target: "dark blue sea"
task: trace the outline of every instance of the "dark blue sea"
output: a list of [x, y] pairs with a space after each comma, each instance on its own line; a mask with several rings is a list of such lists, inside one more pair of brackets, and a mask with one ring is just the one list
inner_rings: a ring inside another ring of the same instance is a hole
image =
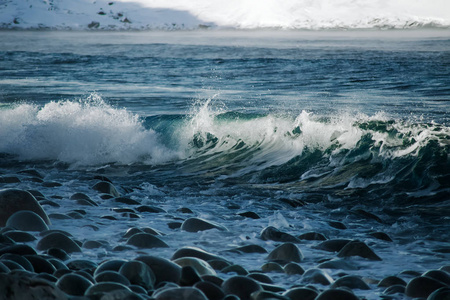
[[[250, 270], [260, 268], [265, 262], [265, 256], [238, 255], [220, 251], [250, 243], [273, 249], [278, 243], [258, 238], [262, 229], [270, 225], [293, 235], [314, 231], [333, 239], [358, 239], [369, 245], [382, 259], [379, 263], [357, 258], [351, 261], [357, 268], [345, 272], [375, 279], [398, 274], [407, 269], [419, 272], [439, 268], [450, 262], [450, 35], [448, 30], [349, 30], [345, 31], [219, 30], [130, 32], [0, 31], [0, 189], [15, 188], [40, 191], [46, 198], [58, 202], [60, 206], [42, 205], [48, 214], [69, 214], [79, 207], [68, 197], [77, 192], [86, 193], [101, 205], [88, 210], [81, 220], [52, 218], [53, 228], [70, 231], [79, 240], [93, 239], [106, 241], [107, 247], [84, 251], [83, 256], [98, 261], [113, 257], [125, 258], [136, 255], [136, 250], [112, 251], [114, 247], [123, 243], [122, 236], [129, 227], [152, 227], [165, 234], [162, 238], [171, 248], [151, 251], [167, 258], [179, 247], [189, 245], [223, 255]], [[118, 205], [104, 200], [92, 187], [100, 175], [111, 180], [121, 194], [144, 203], [162, 208], [166, 213], [155, 214], [141, 213], [135, 220], [111, 210]], [[169, 228], [167, 224], [188, 218], [176, 211], [183, 207], [189, 207], [196, 216], [226, 226], [229, 232], [212, 230], [199, 233], [188, 233]], [[304, 268], [315, 268], [322, 261], [335, 258], [334, 254], [315, 249], [316, 241], [306, 241], [298, 246], [305, 253]], [[277, 284], [288, 287], [301, 282], [301, 277], [275, 273], [272, 277]], [[383, 290], [373, 285], [371, 291], [355, 291], [368, 299], [378, 299]], [[372, 232], [387, 233], [394, 242], [373, 239]], [[261, 219], [244, 218], [237, 214], [246, 211], [256, 212]], [[37, 170], [44, 179], [34, 181], [25, 170]], [[334, 221], [344, 224], [347, 229], [338, 229], [329, 224]], [[335, 280], [341, 270], [326, 270]], [[8, 182], [9, 177], [17, 177], [19, 182]], [[115, 220], [100, 217], [113, 215]]]

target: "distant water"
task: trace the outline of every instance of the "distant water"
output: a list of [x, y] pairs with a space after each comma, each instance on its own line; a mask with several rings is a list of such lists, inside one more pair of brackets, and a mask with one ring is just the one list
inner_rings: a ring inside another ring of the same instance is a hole
[[[207, 197], [200, 201], [221, 202], [225, 196], [238, 203], [252, 199], [299, 198], [311, 203], [325, 203], [329, 209], [362, 205], [373, 212], [387, 214], [395, 223], [404, 215], [419, 215], [419, 219], [406, 218], [417, 231], [406, 234], [429, 236], [442, 241], [449, 239], [450, 175], [450, 37], [448, 31], [304, 31], [222, 31], [89, 33], [77, 32], [0, 32], [0, 174], [9, 174], [30, 167], [48, 171], [52, 180], [70, 180], [93, 173], [106, 174], [125, 187], [145, 182], [145, 189], [158, 196], [164, 194], [174, 203], [183, 204], [186, 197]], [[398, 231], [398, 224], [387, 230]]]

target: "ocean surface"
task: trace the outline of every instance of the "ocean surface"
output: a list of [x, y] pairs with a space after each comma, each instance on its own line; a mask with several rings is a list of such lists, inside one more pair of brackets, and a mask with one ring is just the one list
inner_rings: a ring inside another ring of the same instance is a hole
[[[21, 170], [35, 169], [44, 175], [45, 182], [58, 182], [58, 186], [23, 179], [15, 183], [0, 183], [0, 188], [39, 189], [47, 198], [62, 197], [60, 208], [45, 206], [47, 212], [71, 212], [77, 205], [68, 199], [74, 192], [84, 192], [100, 202], [99, 194], [91, 188], [97, 175], [108, 176], [122, 194], [162, 207], [168, 214], [131, 220], [125, 217], [113, 222], [100, 222], [88, 217], [78, 221], [53, 219], [53, 227], [69, 231], [80, 239], [89, 237], [107, 241], [113, 246], [121, 242], [119, 236], [132, 226], [150, 226], [165, 233], [170, 250], [159, 250], [162, 257], [189, 243], [184, 233], [167, 228], [170, 213], [187, 206], [200, 217], [222, 224], [234, 234], [224, 235], [214, 230], [197, 235], [194, 245], [214, 253], [248, 242], [273, 246], [259, 239], [260, 230], [269, 225], [293, 234], [315, 231], [333, 238], [359, 239], [367, 242], [384, 261], [376, 262], [356, 261], [361, 267], [354, 273], [378, 278], [396, 274], [406, 269], [421, 271], [438, 268], [450, 261], [450, 31], [443, 29], [417, 30], [349, 30], [345, 31], [219, 30], [126, 32], [0, 31], [0, 178], [19, 174]], [[109, 257], [129, 257], [130, 253], [99, 249], [86, 251], [83, 255], [99, 260]], [[304, 269], [316, 266], [311, 244], [299, 245], [305, 256]], [[258, 269], [264, 261], [240, 257], [233, 259], [249, 269]], [[393, 243], [370, 239], [370, 231], [382, 231], [392, 237]], [[262, 216], [259, 220], [239, 219], [235, 213], [250, 210]], [[89, 212], [98, 215], [110, 213], [113, 206], [105, 203]], [[280, 285], [294, 284], [298, 278], [275, 275]], [[339, 230], [329, 225], [330, 219], [344, 223], [348, 229]], [[360, 294], [376, 299], [379, 290]], [[92, 230], [89, 223], [95, 223], [101, 230]]]

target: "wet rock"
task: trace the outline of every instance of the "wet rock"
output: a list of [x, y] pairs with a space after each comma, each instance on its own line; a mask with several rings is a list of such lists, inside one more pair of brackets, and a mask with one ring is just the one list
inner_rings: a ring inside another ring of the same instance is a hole
[[217, 229], [221, 231], [228, 231], [225, 227], [216, 223], [211, 222], [203, 219], [193, 217], [186, 220], [182, 223], [181, 230], [183, 230], [189, 232], [195, 232], [208, 230], [213, 229]]
[[402, 279], [396, 276], [389, 276], [384, 278], [378, 283], [378, 287], [384, 287], [386, 288], [393, 285], [399, 285], [406, 286], [406, 282]]
[[25, 169], [20, 171], [16, 173], [19, 174], [23, 174], [35, 177], [42, 179], [44, 178], [43, 174], [38, 171], [34, 169]]
[[262, 291], [262, 288], [260, 284], [254, 280], [248, 277], [240, 276], [234, 276], [229, 278], [222, 283], [222, 288], [225, 294], [233, 294], [237, 296], [242, 300], [251, 300], [251, 293], [258, 291]]
[[226, 274], [231, 273], [235, 273], [236, 275], [240, 275], [244, 276], [249, 274], [249, 272], [243, 267], [239, 265], [231, 265], [222, 269], [221, 272]]
[[25, 244], [13, 244], [15, 245], [11, 245], [1, 248], [0, 249], [0, 255], [7, 253], [22, 255], [30, 255], [37, 254], [35, 250], [30, 246]]
[[189, 287], [182, 287], [178, 288], [172, 288], [164, 289], [158, 292], [157, 291], [153, 297], [157, 300], [208, 300], [204, 293], [198, 289], [197, 288]]
[[0, 273], [10, 273], [11, 270], [4, 264], [3, 264], [0, 259]]
[[95, 284], [91, 286], [86, 290], [84, 295], [87, 296], [94, 296], [98, 297], [110, 292], [118, 290], [124, 290], [130, 292], [132, 291], [127, 287], [126, 286], [119, 283], [113, 282], [101, 282]]
[[146, 212], [151, 213], [166, 213], [168, 212], [163, 209], [155, 206], [143, 205], [136, 208], [137, 211], [142, 213]]
[[25, 257], [33, 266], [34, 272], [37, 273], [44, 273], [53, 274], [56, 270], [56, 268], [49, 262], [45, 259], [37, 255], [26, 255]]
[[30, 242], [36, 240], [36, 239], [34, 236], [27, 232], [18, 230], [14, 230], [3, 233], [5, 234], [3, 235], [9, 238], [15, 242]]
[[301, 251], [295, 244], [291, 243], [284, 243], [272, 250], [266, 259], [269, 260], [274, 261], [295, 262], [300, 262], [302, 261], [304, 257]]
[[429, 277], [437, 280], [448, 285], [450, 285], [450, 277], [449, 273], [446, 272], [441, 270], [430, 270], [421, 275], [424, 276]]
[[298, 288], [294, 288], [287, 291], [283, 293], [283, 296], [285, 296], [293, 300], [301, 299], [304, 300], [313, 300], [318, 296], [318, 292], [312, 289], [305, 287], [300, 287]]
[[245, 253], [268, 253], [266, 249], [258, 245], [253, 244], [251, 245], [247, 245], [243, 246], [228, 250], [226, 250], [230, 252]]
[[70, 257], [67, 253], [67, 252], [59, 248], [50, 248], [46, 250], [46, 253], [49, 255], [59, 259], [63, 261], [70, 259]]
[[201, 281], [196, 283], [192, 286], [202, 291], [208, 299], [209, 300], [220, 300], [224, 298], [225, 294], [221, 288], [217, 285], [211, 282], [205, 281]]
[[360, 277], [353, 275], [347, 275], [337, 279], [331, 286], [331, 288], [335, 288], [346, 287], [350, 289], [370, 290], [370, 288]]
[[105, 244], [98, 241], [89, 240], [84, 242], [83, 243], [82, 247], [86, 249], [96, 249], [105, 247]]
[[242, 212], [237, 214], [239, 215], [246, 218], [256, 219], [260, 219], [260, 217], [257, 213], [250, 211], [246, 211], [248, 212]]
[[9, 183], [18, 183], [22, 181], [16, 176], [0, 176], [0, 183], [8, 184]]
[[257, 291], [251, 294], [251, 299], [254, 300], [291, 300], [290, 298], [280, 295], [274, 292], [263, 290], [265, 291]]
[[115, 199], [114, 197], [114, 202], [121, 203], [128, 205], [138, 205], [142, 204], [140, 202], [135, 200], [128, 197], [116, 197]]
[[93, 284], [83, 276], [73, 273], [69, 273], [60, 277], [56, 283], [56, 286], [69, 295], [74, 296], [82, 296], [88, 288], [92, 286]]
[[393, 241], [390, 237], [390, 236], [383, 232], [371, 232], [373, 233], [369, 233], [369, 235], [377, 239], [386, 241], [390, 242], [394, 242]]
[[382, 259], [371, 250], [364, 242], [356, 241], [351, 241], [342, 248], [337, 255], [339, 257], [344, 257], [357, 256], [376, 261], [381, 261]]
[[171, 222], [167, 223], [167, 224], [170, 229], [177, 229], [181, 228], [182, 224], [181, 222]]
[[132, 245], [139, 248], [168, 248], [169, 246], [163, 241], [157, 237], [151, 234], [145, 233], [137, 233], [129, 238], [127, 242], [128, 245]]
[[155, 285], [158, 285], [159, 283], [164, 281], [178, 283], [181, 277], [181, 267], [174, 263], [166, 259], [154, 256], [140, 256], [134, 260], [140, 261], [146, 264], [150, 267], [153, 272], [155, 276]]
[[213, 276], [217, 275], [214, 269], [205, 261], [201, 259], [194, 257], [184, 257], [173, 260], [173, 262], [182, 267], [190, 266], [191, 267], [201, 276], [206, 275], [213, 275]]
[[305, 271], [300, 265], [296, 263], [290, 262], [284, 266], [284, 272], [288, 275], [301, 275], [305, 273]]
[[331, 252], [339, 252], [344, 246], [350, 242], [351, 242], [351, 240], [345, 239], [330, 239], [332, 240], [327, 240], [318, 244], [317, 246], [313, 247], [313, 248]]
[[197, 271], [193, 267], [188, 265], [189, 266], [183, 266], [181, 272], [180, 285], [183, 286], [192, 286], [196, 283], [202, 281]]
[[82, 271], [86, 270], [90, 272], [88, 273], [93, 273], [94, 271], [98, 266], [96, 263], [86, 259], [75, 259], [70, 261], [66, 264], [69, 269], [77, 271]]
[[69, 198], [72, 200], [74, 200], [78, 203], [76, 204], [87, 206], [98, 206], [98, 204], [90, 198], [90, 197], [83, 193], [75, 193]]
[[383, 294], [387, 295], [398, 294], [404, 294], [405, 292], [405, 286], [403, 285], [392, 285], [388, 287], [383, 291]]
[[284, 273], [284, 269], [283, 268], [279, 263], [273, 262], [269, 262], [267, 263], [266, 263], [261, 266], [261, 270], [264, 272], [271, 272]]
[[111, 260], [107, 260], [99, 264], [94, 273], [94, 276], [104, 271], [110, 270], [113, 271], [119, 271], [120, 269], [127, 261], [122, 259], [109, 259]]
[[231, 263], [221, 259], [212, 259], [207, 261], [210, 266], [215, 270], [223, 270], [223, 269], [232, 265]]
[[57, 270], [63, 269], [68, 270], [68, 267], [60, 260], [56, 258], [51, 257], [47, 259], [55, 268]]
[[95, 276], [94, 278], [96, 282], [114, 282], [122, 284], [126, 286], [128, 286], [131, 284], [129, 280], [124, 276], [115, 271], [108, 270], [100, 273]]
[[107, 181], [101, 181], [97, 183], [91, 188], [101, 193], [112, 195], [114, 197], [120, 197], [120, 195], [117, 190], [113, 184]]
[[273, 284], [273, 280], [267, 275], [263, 273], [255, 272], [248, 274], [247, 277], [251, 278], [261, 283], [268, 284]]
[[170, 260], [174, 260], [183, 257], [196, 257], [208, 262], [208, 261], [213, 260], [217, 260], [226, 261], [225, 259], [217, 255], [212, 254], [203, 250], [199, 248], [193, 247], [183, 247], [175, 251], [175, 252]]
[[190, 209], [186, 207], [182, 207], [178, 209], [177, 208], [177, 212], [179, 212], [185, 214], [193, 214], [193, 211]]
[[318, 265], [318, 268], [325, 269], [331, 269], [350, 270], [358, 270], [359, 268], [350, 262], [345, 259], [333, 259], [322, 263]]
[[341, 222], [337, 221], [329, 221], [328, 224], [332, 227], [338, 229], [343, 230], [347, 229], [347, 226]]
[[125, 238], [129, 238], [135, 234], [144, 232], [141, 229], [134, 227], [131, 228], [129, 228], [123, 236]]
[[9, 260], [7, 259], [3, 259], [2, 262], [6, 267], [12, 271], [15, 270], [19, 270], [26, 271], [20, 264], [14, 261]]
[[47, 215], [35, 198], [32, 194], [27, 191], [16, 189], [8, 189], [0, 191], [0, 227], [4, 227], [8, 219], [16, 212], [25, 210], [34, 212], [42, 218], [47, 225], [49, 225], [50, 221]]
[[0, 261], [8, 260], [11, 261], [18, 263], [22, 268], [26, 270], [34, 273], [34, 269], [32, 264], [31, 264], [29, 260], [28, 260], [23, 256], [22, 255], [6, 253], [7, 254], [3, 254], [0, 258]]
[[154, 274], [151, 268], [146, 264], [140, 261], [133, 260], [133, 261], [126, 262], [119, 268], [119, 273], [124, 276], [129, 280], [131, 284], [137, 285], [143, 287], [145, 290], [149, 290], [153, 288], [156, 279]]
[[67, 295], [51, 282], [43, 279], [26, 276], [17, 273], [15, 274], [0, 274], [0, 291], [3, 291], [5, 299], [11, 300], [28, 299], [43, 299], [64, 300], [68, 299]]
[[351, 292], [346, 290], [340, 289], [329, 289], [319, 294], [319, 296], [314, 300], [359, 300], [359, 298]]
[[262, 240], [270, 240], [274, 241], [283, 242], [300, 243], [301, 241], [297, 238], [287, 233], [281, 231], [272, 226], [265, 227], [262, 231], [260, 236]]
[[63, 250], [68, 253], [78, 252], [82, 252], [81, 247], [70, 238], [64, 234], [58, 232], [54, 232], [45, 236], [39, 241], [37, 245], [37, 249], [43, 251], [52, 248], [59, 248]]
[[323, 234], [315, 232], [307, 232], [309, 233], [305, 233], [298, 236], [299, 239], [304, 240], [319, 240], [324, 241], [328, 239], [323, 235]]
[[444, 287], [435, 291], [431, 294], [429, 296], [427, 299], [428, 300], [446, 300], [450, 299], [450, 287]]
[[149, 298], [146, 296], [135, 293], [130, 289], [130, 291], [126, 290], [116, 290], [109, 292], [105, 293], [101, 298], [100, 300], [145, 300]]
[[427, 298], [430, 294], [439, 289], [446, 286], [445, 284], [433, 278], [420, 276], [413, 279], [407, 284], [406, 288], [405, 293], [408, 297], [415, 298]]
[[365, 218], [368, 219], [374, 220], [379, 223], [383, 223], [383, 221], [379, 217], [374, 214], [362, 209], [356, 209], [349, 211], [352, 212], [354, 214]]
[[318, 283], [324, 285], [329, 285], [333, 283], [334, 281], [329, 274], [324, 271], [320, 269], [309, 269], [303, 274], [302, 278], [302, 282], [311, 283]]

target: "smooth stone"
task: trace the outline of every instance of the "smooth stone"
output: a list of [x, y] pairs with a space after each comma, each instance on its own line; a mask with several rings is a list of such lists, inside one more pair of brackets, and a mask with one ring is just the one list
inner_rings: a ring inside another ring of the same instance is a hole
[[150, 299], [145, 295], [140, 295], [134, 292], [130, 289], [130, 291], [126, 290], [114, 290], [110, 292], [108, 292], [101, 296], [100, 300], [143, 300]]
[[445, 287], [445, 284], [433, 278], [422, 276], [413, 279], [407, 284], [406, 288], [405, 293], [408, 297], [415, 298], [426, 298], [435, 291], [440, 288]]
[[15, 254], [5, 253], [7, 254], [3, 254], [0, 258], [0, 261], [7, 260], [9, 260], [17, 263], [21, 266], [26, 270], [32, 272], [34, 272], [34, 270], [33, 266], [28, 259], [21, 255]]
[[144, 288], [145, 290], [149, 290], [153, 288], [156, 280], [155, 275], [152, 270], [148, 265], [143, 262], [134, 260], [123, 263], [118, 271], [118, 272], [129, 280], [131, 284], [140, 286]]
[[128, 239], [129, 238], [135, 234], [144, 232], [141, 229], [134, 227], [130, 228], [129, 228], [123, 236], [123, 237]]
[[296, 263], [290, 262], [284, 266], [284, 272], [288, 275], [302, 275], [306, 272], [305, 271], [300, 265]]
[[283, 243], [270, 252], [266, 259], [268, 260], [275, 261], [296, 262], [300, 262], [302, 261], [304, 257], [301, 251], [295, 244], [291, 243]]
[[140, 202], [135, 200], [128, 197], [116, 197], [115, 199], [114, 197], [114, 202], [121, 203], [129, 205], [138, 205], [142, 204]]
[[222, 269], [221, 272], [226, 274], [231, 273], [235, 273], [236, 275], [240, 275], [244, 276], [249, 274], [249, 272], [243, 267], [239, 265], [230, 265], [232, 266], [228, 266]]
[[34, 169], [24, 169], [26, 170], [22, 170], [16, 173], [19, 174], [24, 174], [28, 175], [42, 179], [44, 179], [44, 176], [38, 171]]
[[240, 276], [234, 276], [225, 280], [222, 284], [222, 288], [225, 294], [233, 294], [237, 296], [242, 300], [251, 300], [251, 294], [257, 291], [263, 291], [262, 286], [256, 281], [248, 277]]
[[323, 235], [323, 234], [315, 232], [308, 232], [303, 234], [302, 234], [298, 236], [299, 239], [304, 240], [319, 240], [324, 241], [328, 239]]
[[449, 300], [450, 298], [450, 287], [444, 287], [435, 291], [428, 296], [427, 300]]
[[70, 200], [74, 200], [78, 203], [76, 204], [87, 206], [98, 206], [98, 204], [94, 201], [87, 195], [83, 193], [74, 193], [70, 198]]
[[222, 300], [225, 296], [225, 294], [221, 288], [217, 285], [211, 282], [205, 281], [201, 281], [194, 284], [193, 287], [198, 289], [202, 291], [208, 299], [209, 300]]
[[37, 249], [43, 251], [52, 248], [59, 248], [63, 250], [68, 253], [78, 252], [82, 252], [80, 246], [70, 238], [64, 234], [58, 232], [54, 232], [45, 236], [39, 241], [37, 245]]
[[214, 229], [217, 229], [221, 231], [228, 231], [228, 229], [221, 225], [214, 222], [207, 221], [205, 220], [200, 218], [192, 217], [193, 218], [189, 218], [183, 222], [180, 229], [189, 232], [196, 232]]
[[143, 212], [154, 213], [166, 213], [168, 212], [163, 209], [155, 206], [143, 205], [136, 208], [137, 211], [143, 213]]
[[68, 269], [68, 268], [64, 263], [64, 262], [56, 258], [51, 257], [47, 259], [48, 261], [49, 262], [54, 266], [56, 270], [63, 269], [69, 270]]
[[205, 251], [202, 249], [195, 247], [183, 247], [177, 250], [176, 250], [171, 259], [172, 260], [183, 257], [196, 257], [208, 262], [208, 261], [213, 260], [221, 260], [226, 262], [227, 261], [223, 258]]
[[334, 281], [330, 275], [324, 271], [320, 269], [309, 269], [303, 274], [302, 278], [302, 282], [311, 283], [318, 283], [324, 285], [329, 285], [333, 283]]
[[143, 227], [145, 228], [141, 228], [141, 229], [143, 232], [157, 236], [161, 236], [166, 235], [157, 230], [150, 227]]
[[22, 181], [16, 176], [0, 176], [0, 183], [6, 183], [4, 184], [11, 183], [18, 183]]
[[113, 184], [107, 181], [101, 181], [97, 183], [91, 188], [101, 193], [107, 194], [111, 195], [115, 197], [120, 197], [120, 195], [117, 190]]
[[343, 230], [347, 229], [347, 226], [341, 222], [337, 221], [329, 221], [328, 224], [332, 227], [338, 229]]
[[396, 294], [404, 294], [405, 292], [405, 288], [407, 288], [403, 285], [395, 284], [397, 285], [392, 285], [386, 288], [383, 292], [383, 294], [389, 295]]
[[122, 259], [111, 259], [102, 262], [99, 264], [94, 273], [94, 276], [102, 272], [110, 270], [113, 271], [119, 271], [120, 269], [127, 261]]
[[284, 273], [284, 271], [283, 267], [279, 264], [275, 262], [269, 262], [267, 263], [266, 263], [261, 266], [261, 270], [264, 272], [269, 272]]
[[323, 250], [330, 252], [339, 252], [344, 246], [350, 242], [351, 242], [351, 240], [345, 239], [330, 239], [332, 240], [327, 240], [318, 244], [318, 245], [312, 248]]
[[21, 255], [30, 255], [37, 254], [37, 252], [31, 246], [24, 244], [16, 244], [8, 246], [1, 248], [0, 249], [0, 255], [2, 255], [6, 253], [9, 253]]
[[82, 276], [77, 274], [72, 273], [68, 273], [60, 277], [56, 283], [56, 286], [69, 295], [74, 296], [80, 296], [84, 295], [86, 290], [93, 285], [89, 280]]
[[359, 277], [355, 275], [347, 275], [337, 279], [331, 286], [331, 288], [348, 287], [346, 288], [355, 289], [366, 290], [370, 290], [370, 287]]
[[254, 272], [247, 275], [247, 277], [251, 278], [261, 283], [266, 284], [273, 284], [273, 280], [267, 275], [263, 273]]
[[256, 219], [260, 219], [261, 218], [257, 213], [250, 211], [246, 211], [248, 212], [242, 212], [237, 214], [239, 215], [246, 218]]
[[97, 296], [117, 290], [123, 290], [131, 292], [131, 290], [126, 286], [122, 284], [114, 282], [101, 282], [95, 284], [91, 286], [85, 291], [84, 295], [87, 296]]
[[41, 273], [34, 276], [34, 278], [38, 278], [46, 280], [50, 282], [54, 283], [58, 282], [56, 281], [59, 279], [54, 276], [50, 274], [46, 273]]
[[96, 263], [86, 259], [75, 259], [70, 261], [65, 265], [69, 268], [69, 269], [77, 271], [80, 270], [88, 270], [94, 272], [94, 271], [98, 266]]
[[362, 209], [353, 209], [355, 210], [351, 210], [350, 212], [363, 217], [377, 221], [379, 223], [383, 223], [383, 221], [379, 217], [374, 214]]
[[0, 261], [0, 273], [10, 273], [11, 269], [9, 269], [6, 265], [1, 262], [1, 259]]
[[63, 185], [62, 184], [58, 182], [52, 181], [46, 181], [42, 183], [42, 186], [51, 188], [55, 187], [59, 187]]
[[0, 245], [4, 246], [11, 245], [15, 244], [15, 241], [3, 234], [0, 234]]
[[147, 256], [139, 256], [134, 260], [140, 261], [146, 264], [150, 267], [153, 272], [155, 276], [155, 285], [157, 285], [161, 282], [165, 281], [169, 282], [178, 283], [181, 277], [181, 267], [178, 265], [166, 259], [159, 257], [145, 255]]
[[46, 253], [47, 254], [63, 261], [70, 259], [70, 257], [67, 253], [67, 252], [62, 249], [58, 248], [50, 248], [45, 251]]
[[381, 261], [382, 259], [371, 249], [363, 242], [357, 241], [351, 241], [342, 248], [337, 255], [339, 257], [344, 257], [357, 256], [376, 261]]
[[199, 258], [193, 257], [184, 257], [173, 260], [173, 262], [182, 267], [190, 266], [190, 267], [194, 268], [197, 273], [201, 276], [206, 275], [211, 275], [216, 276], [217, 274], [213, 268], [205, 261]]
[[133, 285], [133, 284], [129, 286], [130, 290], [131, 290], [136, 293], [146, 295], [148, 294], [148, 291], [144, 288], [143, 287], [138, 285]]
[[318, 265], [318, 268], [323, 269], [331, 269], [350, 270], [358, 270], [359, 268], [348, 261], [344, 259], [333, 259], [322, 263]]
[[271, 284], [267, 284], [261, 283], [261, 285], [264, 291], [266, 291], [278, 293], [286, 291], [286, 289], [276, 285]]
[[281, 231], [272, 226], [267, 226], [269, 227], [264, 228], [261, 233], [260, 236], [262, 240], [269, 240], [281, 242], [285, 242], [300, 243], [301, 241], [297, 238], [287, 233]]
[[[41, 278], [36, 277], [32, 277], [24, 273], [15, 273], [13, 274], [0, 274], [0, 291], [3, 291], [5, 300], [34, 299], [68, 300], [68, 296], [53, 283]], [[4, 294], [5, 291], [9, 291], [8, 292]]]
[[214, 260], [209, 260], [207, 261], [210, 266], [215, 270], [219, 270], [218, 271], [222, 270], [227, 267], [231, 266], [233, 265], [229, 262], [219, 259], [212, 259]]
[[84, 277], [92, 283], [95, 284], [95, 281], [92, 275], [91, 274], [93, 273], [91, 268], [91, 270], [76, 270], [72, 272], [75, 274], [77, 274]]
[[115, 282], [128, 286], [131, 284], [129, 280], [124, 276], [120, 274], [116, 271], [112, 271], [108, 270], [110, 271], [105, 271], [100, 273], [95, 276], [94, 277], [94, 278], [97, 283], [100, 282]]
[[406, 286], [407, 284], [404, 280], [396, 276], [389, 276], [384, 278], [378, 283], [378, 287], [384, 287], [386, 288], [393, 285], [401, 285]]
[[177, 229], [181, 228], [182, 224], [181, 222], [171, 222], [167, 223], [167, 224], [170, 229]]
[[282, 295], [287, 297], [292, 300], [313, 300], [318, 296], [318, 292], [312, 289], [305, 287], [301, 287], [297, 288], [293, 288], [288, 290], [282, 294]]
[[82, 247], [86, 249], [96, 249], [105, 247], [106, 246], [102, 243], [98, 241], [95, 241], [90, 240], [83, 242], [83, 243]]
[[45, 212], [34, 196], [30, 192], [22, 190], [16, 189], [6, 189], [0, 191], [0, 227], [4, 227], [6, 224], [8, 219], [16, 212], [25, 210], [33, 212], [40, 216], [47, 225], [51, 224], [50, 220]]
[[9, 238], [15, 242], [31, 242], [37, 239], [31, 234], [27, 232], [18, 230], [14, 230], [3, 233], [5, 234], [3, 235]]
[[172, 288], [164, 289], [158, 292], [154, 295], [152, 296], [157, 300], [208, 300], [208, 299], [202, 291], [196, 288], [190, 287], [181, 287], [177, 288]]
[[42, 206], [48, 205], [52, 207], [57, 207], [57, 208], [61, 207], [60, 204], [57, 203], [53, 201], [49, 200], [40, 200], [39, 203]]
[[43, 219], [39, 215], [32, 211], [26, 210], [21, 210], [12, 214], [8, 219], [5, 226], [20, 230], [27, 231], [43, 231], [49, 229], [47, 225]]
[[247, 253], [260, 253], [264, 254], [269, 252], [264, 248], [261, 246], [253, 244], [249, 245], [247, 245], [239, 247], [233, 249], [227, 250], [228, 252]]
[[280, 295], [274, 292], [263, 290], [265, 291], [257, 291], [251, 294], [251, 299], [254, 300], [291, 300], [290, 298]]
[[440, 270], [429, 270], [422, 274], [422, 276], [430, 277], [448, 285], [450, 285], [450, 274], [444, 271]]
[[181, 271], [181, 275], [180, 282], [179, 281], [180, 286], [192, 286], [196, 283], [202, 281], [202, 280], [198, 273], [193, 267], [188, 265], [189, 266], [183, 266]]
[[371, 232], [373, 233], [369, 233], [369, 235], [377, 239], [386, 241], [390, 242], [394, 242], [393, 241], [390, 236], [383, 232]]
[[33, 265], [34, 271], [36, 273], [44, 273], [53, 274], [56, 270], [56, 268], [50, 262], [43, 258], [37, 255], [25, 255], [27, 256], [23, 256]]
[[137, 233], [132, 236], [128, 239], [127, 244], [130, 245], [140, 248], [168, 248], [169, 246], [163, 241], [157, 237], [151, 234], [145, 233]]
[[315, 299], [316, 300], [359, 300], [359, 298], [351, 292], [346, 290], [340, 289], [329, 289], [319, 294]]
[[194, 212], [190, 209], [186, 207], [182, 207], [180, 208], [179, 208], [175, 211], [185, 214], [193, 214]]
[[12, 271], [15, 270], [21, 270], [26, 271], [24, 267], [18, 263], [14, 261], [6, 259], [3, 259], [2, 262], [4, 265]]

